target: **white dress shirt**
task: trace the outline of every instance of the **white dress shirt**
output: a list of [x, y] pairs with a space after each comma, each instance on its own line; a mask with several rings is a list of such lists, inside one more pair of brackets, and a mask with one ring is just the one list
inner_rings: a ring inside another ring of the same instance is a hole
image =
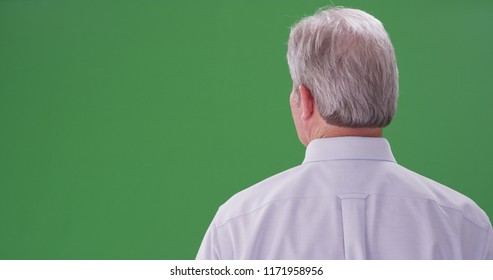
[[307, 147], [305, 159], [301, 165], [280, 173], [236, 194], [220, 207], [207, 231], [196, 259], [493, 259], [493, 231], [487, 215], [469, 198], [445, 186], [411, 171], [397, 164], [386, 139], [365, 137], [337, 137], [313, 140]]

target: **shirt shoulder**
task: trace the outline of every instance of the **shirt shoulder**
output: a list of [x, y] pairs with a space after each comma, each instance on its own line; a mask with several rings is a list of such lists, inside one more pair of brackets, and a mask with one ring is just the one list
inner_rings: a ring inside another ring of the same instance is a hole
[[402, 166], [397, 165], [397, 169], [402, 177], [403, 183], [408, 184], [410, 189], [414, 190], [413, 195], [415, 195], [419, 198], [431, 200], [441, 207], [446, 208], [460, 212], [464, 218], [475, 224], [486, 231], [492, 226], [487, 215], [472, 199], [454, 189]]
[[310, 195], [299, 191], [300, 190], [297, 178], [300, 178], [302, 173], [306, 170], [306, 166], [301, 165], [289, 169], [274, 175], [263, 180], [235, 194], [222, 205], [219, 208], [214, 219], [217, 229], [232, 219], [237, 218], [254, 212], [273, 203], [289, 200]]

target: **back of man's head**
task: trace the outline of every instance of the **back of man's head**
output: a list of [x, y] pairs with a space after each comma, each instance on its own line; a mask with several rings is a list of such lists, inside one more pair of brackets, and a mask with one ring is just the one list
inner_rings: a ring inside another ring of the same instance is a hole
[[360, 10], [344, 8], [331, 8], [321, 10], [314, 15], [303, 19], [296, 23], [291, 29], [288, 45], [288, 63], [295, 88], [302, 84], [310, 90], [315, 100], [318, 111], [328, 124], [346, 127], [364, 127], [368, 128], [385, 127], [390, 123], [396, 111], [398, 94], [398, 73], [393, 46], [381, 22], [372, 16]]

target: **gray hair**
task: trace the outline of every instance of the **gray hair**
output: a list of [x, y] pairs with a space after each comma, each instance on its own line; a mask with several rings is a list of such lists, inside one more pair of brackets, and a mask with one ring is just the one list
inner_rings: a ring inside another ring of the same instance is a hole
[[393, 47], [387, 33], [379, 20], [361, 10], [337, 7], [319, 10], [315, 15], [304, 18], [296, 23], [291, 29], [288, 45], [287, 58], [292, 79], [296, 88], [302, 84], [310, 90], [314, 98], [318, 110], [327, 123], [345, 127], [385, 127], [390, 123], [396, 111], [398, 94], [398, 71]]

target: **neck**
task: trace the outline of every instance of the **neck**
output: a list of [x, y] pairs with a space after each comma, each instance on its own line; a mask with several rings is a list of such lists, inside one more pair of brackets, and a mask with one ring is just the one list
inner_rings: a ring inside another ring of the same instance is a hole
[[383, 133], [383, 128], [358, 128], [342, 127], [326, 124], [316, 128], [312, 130], [310, 134], [308, 143], [315, 139], [326, 138], [339, 137], [348, 136], [371, 137], [382, 137]]

